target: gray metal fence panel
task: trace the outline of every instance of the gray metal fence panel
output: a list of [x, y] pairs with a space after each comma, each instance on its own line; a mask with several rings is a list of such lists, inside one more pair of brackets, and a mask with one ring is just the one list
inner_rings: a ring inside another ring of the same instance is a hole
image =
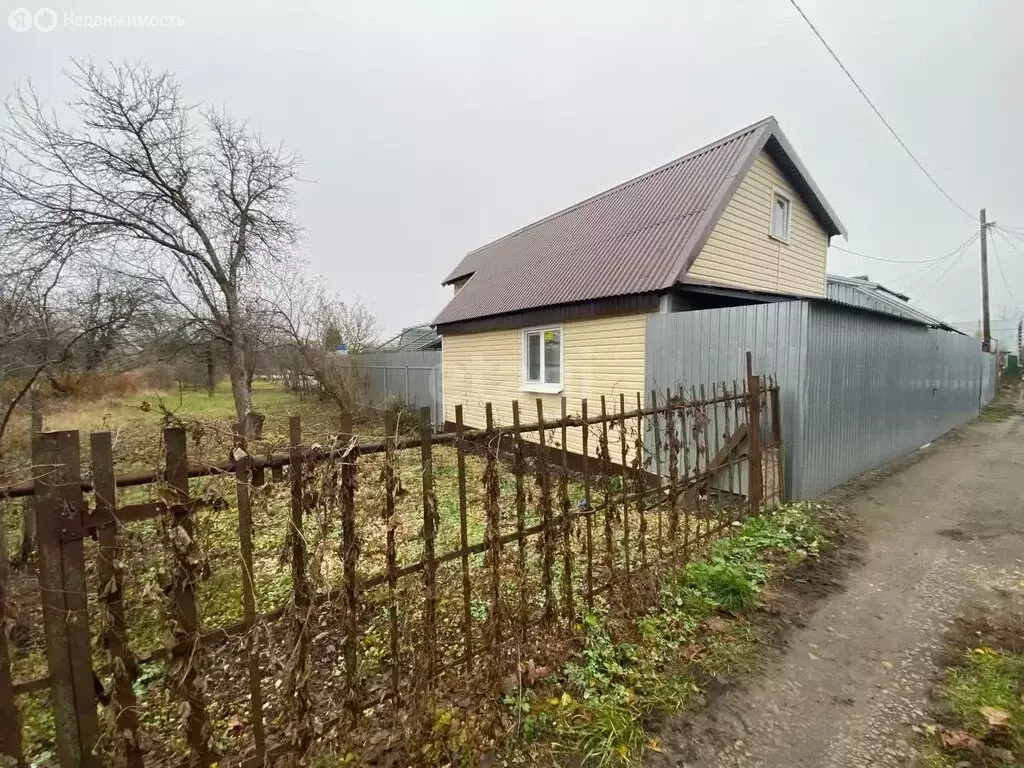
[[808, 498], [824, 492], [853, 477], [918, 448], [977, 415], [985, 360], [978, 341], [961, 335], [834, 306], [815, 303], [810, 304], [804, 440], [792, 466], [794, 498]]
[[[808, 303], [797, 301], [678, 313], [650, 315], [647, 322], [645, 361], [646, 392], [695, 386], [709, 388], [713, 383], [738, 381], [741, 388], [745, 377], [745, 353], [751, 350], [755, 372], [777, 374], [781, 386], [780, 401], [785, 431], [784, 464], [790, 466], [798, 450], [804, 427], [800, 391], [805, 379]], [[746, 492], [746, 467], [741, 465], [741, 474], [729, 481], [728, 489], [736, 492]], [[790, 480], [787, 475], [787, 493]]]
[[440, 351], [411, 351], [407, 352], [374, 353], [352, 356], [352, 364], [361, 380], [361, 404], [375, 407], [380, 406], [392, 399], [400, 400], [415, 408], [430, 407], [434, 425], [443, 424], [443, 398]]
[[983, 363], [982, 374], [981, 401], [982, 407], [989, 404], [994, 398], [997, 390], [998, 370], [998, 359], [996, 354], [987, 354], [987, 360]]
[[857, 475], [911, 451], [972, 418], [994, 396], [997, 373], [995, 357], [981, 351], [978, 339], [849, 308], [809, 300], [653, 315], [647, 321], [646, 390], [686, 387], [743, 377], [745, 351], [752, 351], [755, 372], [777, 374], [781, 389], [787, 497], [797, 499], [814, 497]]

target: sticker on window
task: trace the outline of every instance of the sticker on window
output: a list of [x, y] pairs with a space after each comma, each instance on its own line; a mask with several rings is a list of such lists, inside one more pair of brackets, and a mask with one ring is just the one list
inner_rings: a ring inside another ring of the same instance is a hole
[[544, 331], [544, 343], [556, 343], [558, 339], [557, 338], [557, 332], [552, 330]]

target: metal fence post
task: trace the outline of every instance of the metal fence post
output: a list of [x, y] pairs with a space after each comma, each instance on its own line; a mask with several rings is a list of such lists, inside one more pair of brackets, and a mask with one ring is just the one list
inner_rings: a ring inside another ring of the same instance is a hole
[[34, 434], [32, 444], [36, 506], [40, 586], [48, 664], [51, 676], [50, 689], [56, 728], [56, 741], [61, 765], [65, 768], [76, 768], [97, 765], [92, 753], [97, 728], [96, 705], [88, 619], [83, 540], [86, 533], [82, 519], [84, 504], [81, 486], [79, 433], [75, 430]]
[[748, 500], [751, 514], [757, 514], [762, 502], [763, 486], [761, 444], [760, 406], [761, 394], [760, 378], [752, 373], [752, 357], [749, 350], [746, 354], [747, 382], [748, 442]]

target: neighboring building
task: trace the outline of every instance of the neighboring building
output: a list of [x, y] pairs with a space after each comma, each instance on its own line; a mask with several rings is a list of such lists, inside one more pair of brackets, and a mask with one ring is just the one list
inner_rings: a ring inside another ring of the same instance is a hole
[[406, 327], [398, 334], [380, 345], [376, 352], [403, 352], [437, 350], [441, 350], [441, 340], [434, 328], [428, 324]]
[[771, 116], [674, 161], [530, 225], [466, 255], [442, 283], [454, 286], [454, 297], [433, 322], [442, 338], [445, 420], [454, 419], [454, 404], [463, 403], [467, 425], [483, 426], [485, 401], [493, 402], [498, 423], [510, 423], [510, 401], [521, 400], [524, 421], [536, 420], [535, 397], [543, 398], [546, 415], [557, 416], [564, 395], [571, 413], [578, 413], [584, 397], [593, 413], [604, 395], [614, 411], [622, 392], [635, 404], [636, 392], [644, 392], [646, 315], [653, 312], [672, 312], [801, 297], [827, 297], [826, 256], [830, 237], [846, 231]]

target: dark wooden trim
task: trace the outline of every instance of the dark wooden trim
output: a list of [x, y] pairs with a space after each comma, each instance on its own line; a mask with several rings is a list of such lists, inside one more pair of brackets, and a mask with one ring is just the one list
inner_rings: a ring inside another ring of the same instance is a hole
[[515, 312], [438, 325], [436, 329], [440, 336], [513, 329], [631, 314], [647, 313], [658, 310], [661, 291], [607, 297], [579, 302], [541, 307]]

